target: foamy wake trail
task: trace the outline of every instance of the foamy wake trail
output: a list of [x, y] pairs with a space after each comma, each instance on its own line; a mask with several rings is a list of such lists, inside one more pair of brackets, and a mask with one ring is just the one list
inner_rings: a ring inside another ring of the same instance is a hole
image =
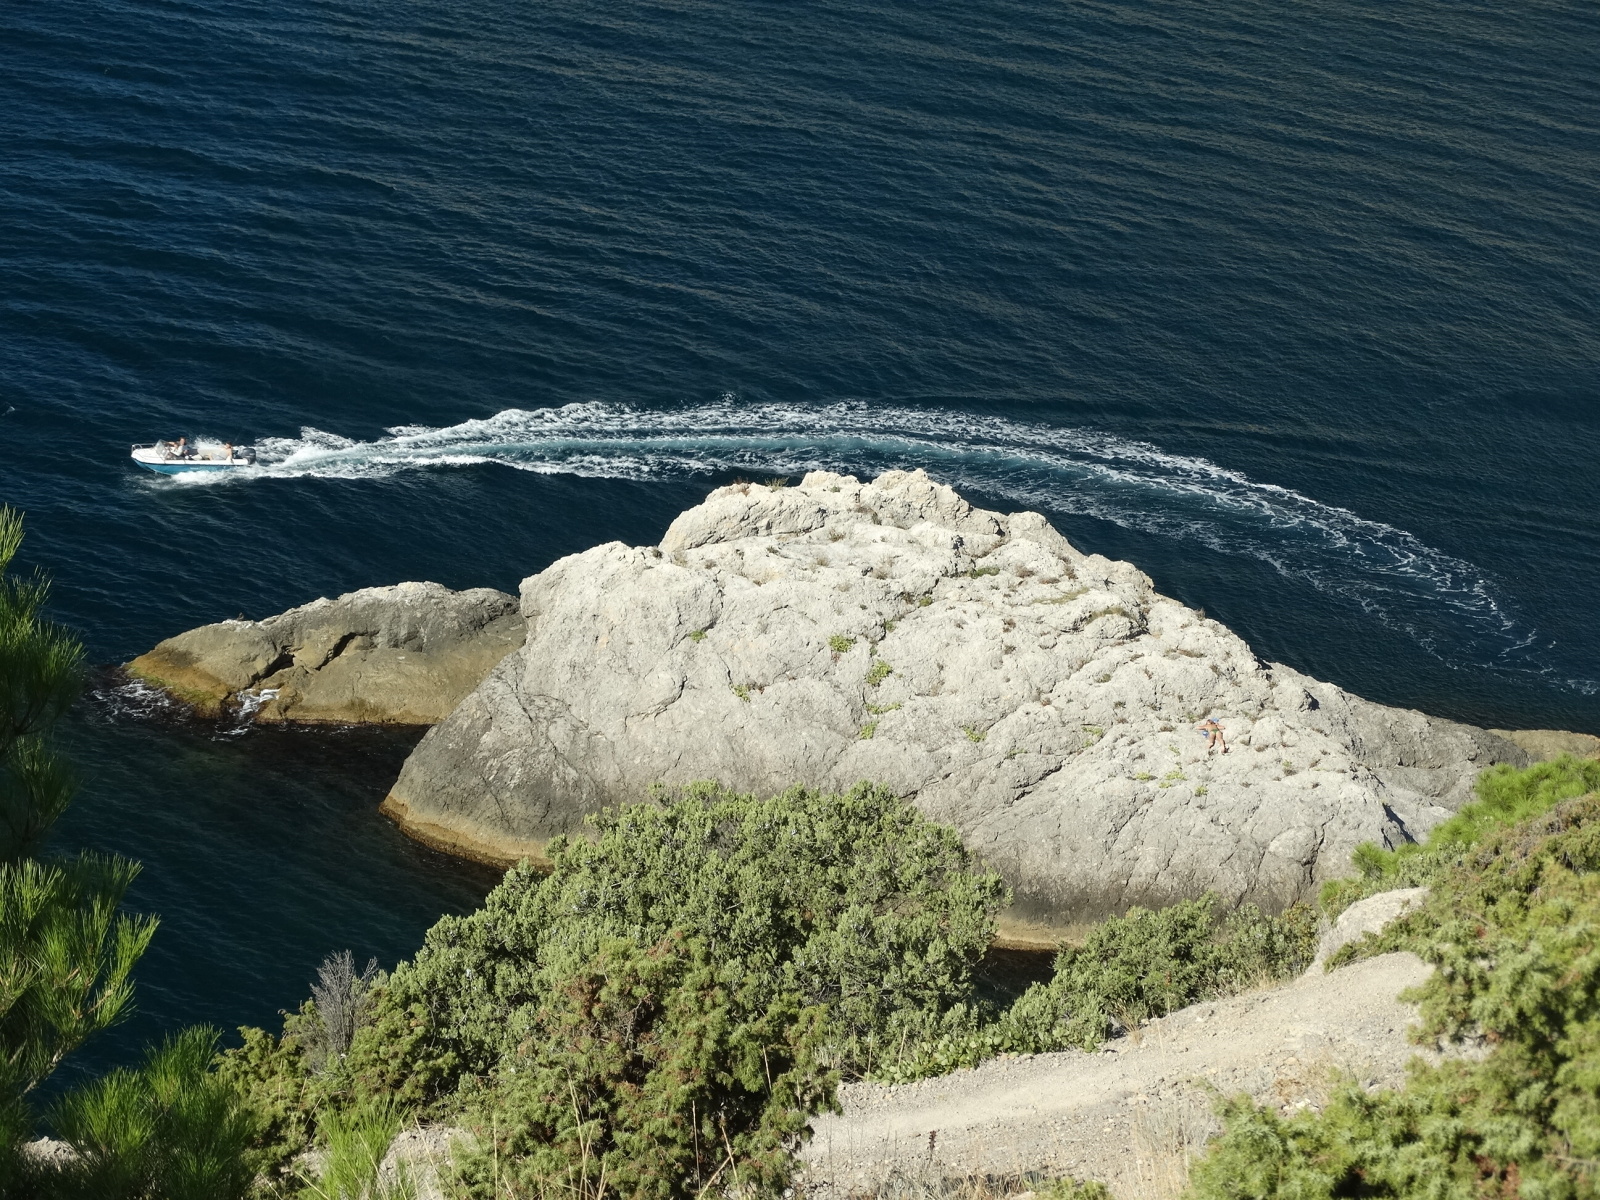
[[[1147, 443], [1086, 431], [937, 410], [845, 403], [822, 406], [746, 404], [729, 395], [714, 403], [662, 412], [603, 402], [502, 413], [444, 428], [394, 427], [385, 438], [361, 443], [307, 427], [298, 438], [258, 442], [262, 465], [246, 477], [378, 478], [402, 471], [494, 463], [526, 471], [647, 480], [742, 472], [765, 478], [825, 468], [871, 476], [893, 467], [924, 467], [943, 482], [1057, 513], [1080, 514], [1268, 563], [1284, 575], [1359, 607], [1451, 664], [1550, 673], [1537, 663], [1536, 635], [1513, 617], [1485, 574], [1472, 564], [1428, 546], [1407, 532], [1193, 457], [1171, 454]], [[1593, 680], [1552, 681], [1588, 692], [1600, 689]]]

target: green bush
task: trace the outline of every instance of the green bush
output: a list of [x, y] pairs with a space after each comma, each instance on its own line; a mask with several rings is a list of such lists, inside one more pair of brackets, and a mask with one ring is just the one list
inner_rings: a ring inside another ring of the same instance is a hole
[[829, 1063], [847, 1074], [865, 1073], [884, 1046], [972, 997], [972, 969], [992, 938], [995, 916], [1008, 898], [999, 876], [977, 870], [953, 831], [928, 821], [885, 788], [863, 784], [840, 796], [798, 788], [764, 799], [703, 784], [594, 817], [595, 840], [556, 840], [548, 849], [553, 871], [546, 877], [525, 866], [512, 870], [474, 915], [441, 919], [412, 963], [402, 964], [375, 997], [373, 1021], [351, 1047], [351, 1067], [374, 1090], [407, 1090], [423, 1101], [487, 1075], [530, 1036], [538, 1006], [592, 960], [606, 939], [623, 938], [640, 947], [655, 946], [675, 932], [696, 939], [731, 973], [760, 981], [770, 997], [791, 997], [800, 1008], [821, 1007], [827, 1015]]
[[315, 1111], [326, 1102], [316, 1089], [307, 1064], [307, 1055], [295, 1031], [300, 1017], [291, 1017], [281, 1038], [257, 1028], [241, 1028], [242, 1045], [227, 1049], [218, 1059], [217, 1073], [239, 1095], [242, 1108], [250, 1114], [254, 1131], [246, 1160], [253, 1174], [276, 1180], [295, 1156], [311, 1147], [316, 1131]]
[[320, 1142], [333, 1162], [339, 1159], [341, 1145], [353, 1144], [351, 1130], [370, 1130], [392, 1117], [396, 1122], [419, 1102], [413, 1092], [366, 1088], [350, 1069], [347, 1054], [355, 1034], [369, 1023], [373, 1000], [387, 980], [374, 959], [358, 974], [350, 951], [330, 953], [320, 965], [312, 996], [296, 1013], [285, 1014], [282, 1036], [276, 1037], [258, 1028], [240, 1028], [242, 1044], [225, 1051], [218, 1060], [218, 1073], [236, 1090], [258, 1129], [249, 1154], [253, 1171], [268, 1181], [282, 1182], [299, 1153]]
[[[1411, 948], [1438, 969], [1419, 990], [1424, 1041], [1478, 1039], [1492, 1051], [1484, 1061], [1413, 1062], [1403, 1090], [1368, 1093], [1355, 1085], [1342, 1088], [1323, 1113], [1283, 1119], [1242, 1099], [1228, 1103], [1225, 1133], [1192, 1176], [1197, 1200], [1362, 1196], [1451, 1200], [1494, 1195], [1570, 1200], [1600, 1195], [1600, 796], [1567, 801], [1509, 828], [1491, 831], [1435, 879], [1427, 901], [1375, 940], [1372, 948]], [[1497, 772], [1484, 798], [1507, 812], [1523, 811], [1568, 786], [1573, 765], [1547, 764], [1520, 778]]]
[[1091, 1180], [1079, 1180], [1073, 1177], [1064, 1177], [1045, 1184], [1041, 1184], [1035, 1187], [1033, 1194], [1041, 1200], [1112, 1200], [1112, 1193], [1102, 1182]]
[[776, 1195], [789, 1178], [792, 1148], [803, 1135], [808, 1115], [830, 1105], [834, 1076], [818, 1058], [828, 1039], [824, 1006], [802, 1008], [794, 993], [773, 992], [762, 972], [730, 966], [711, 955], [705, 942], [675, 934], [645, 949], [629, 940], [609, 939], [538, 1006], [527, 1043], [501, 1061], [495, 1085], [477, 1109], [478, 1151], [465, 1162], [461, 1175], [472, 1196], [571, 1194], [661, 1200], [703, 1195], [711, 1187]]
[[899, 1082], [971, 1066], [998, 1053], [1038, 1053], [1074, 1047], [1092, 1049], [1120, 1030], [1208, 998], [1226, 995], [1301, 972], [1314, 954], [1318, 919], [1309, 905], [1297, 905], [1275, 918], [1250, 905], [1222, 916], [1216, 895], [1209, 895], [1155, 911], [1138, 908], [1096, 926], [1082, 946], [1064, 949], [1057, 958], [1055, 978], [1048, 984], [1034, 984], [1010, 1008], [990, 1021], [972, 1009], [947, 1015], [946, 1028], [878, 1068], [879, 1077]]
[[1358, 847], [1352, 857], [1355, 875], [1324, 884], [1320, 906], [1331, 917], [1361, 898], [1387, 890], [1428, 885], [1462, 862], [1466, 853], [1492, 831], [1544, 813], [1562, 801], [1600, 789], [1600, 760], [1578, 759], [1569, 755], [1520, 770], [1501, 763], [1480, 773], [1475, 786], [1478, 799], [1434, 829], [1424, 843], [1410, 843], [1389, 851], [1369, 842]]
[[[444, 918], [430, 931], [419, 954], [371, 992], [371, 1013], [340, 1069], [352, 1096], [392, 1095], [401, 1103], [477, 1112], [487, 1156], [466, 1171], [472, 1187], [493, 1191], [496, 1173], [525, 1185], [587, 1187], [641, 1197], [684, 1196], [715, 1181], [769, 1184], [784, 1177], [807, 1115], [829, 1105], [838, 1077], [867, 1074], [884, 1055], [962, 1018], [974, 1001], [973, 969], [993, 937], [995, 916], [1009, 898], [998, 875], [977, 870], [953, 831], [930, 822], [884, 788], [863, 784], [840, 796], [797, 788], [763, 799], [704, 783], [594, 817], [595, 840], [558, 840], [549, 847], [550, 874], [514, 868], [474, 915]], [[264, 1068], [253, 1087], [285, 1146], [299, 1136], [290, 1087], [273, 1073], [275, 1050], [265, 1044], [253, 1052]]]

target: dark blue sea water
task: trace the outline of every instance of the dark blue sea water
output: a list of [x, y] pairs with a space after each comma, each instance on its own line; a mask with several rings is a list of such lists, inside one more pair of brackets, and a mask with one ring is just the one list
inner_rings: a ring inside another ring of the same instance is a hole
[[[654, 541], [675, 513], [730, 477], [918, 465], [992, 506], [1041, 508], [1080, 546], [1137, 561], [1167, 591], [1227, 622], [1273, 657], [1374, 698], [1484, 724], [1600, 730], [1600, 533], [1595, 466], [1600, 446], [1600, 11], [1593, 4], [1314, 0], [1283, 4], [1019, 0], [826, 3], [369, 0], [6, 0], [0, 13], [0, 498], [29, 511], [28, 559], [55, 572], [57, 611], [108, 665], [194, 624], [405, 578], [502, 587], [598, 540]], [[141, 974], [141, 1012], [112, 1050], [184, 1021], [261, 1022], [299, 1001], [319, 957], [343, 946], [393, 962], [440, 912], [471, 906], [491, 880], [404, 841], [373, 811], [407, 747], [392, 735], [252, 732], [242, 736], [141, 717], [112, 697], [85, 704], [68, 733], [87, 783], [60, 839], [120, 850], [147, 863], [135, 900], [166, 922]], [[257, 441], [266, 466], [245, 477], [196, 486], [142, 476], [126, 461], [128, 443], [181, 434]]]

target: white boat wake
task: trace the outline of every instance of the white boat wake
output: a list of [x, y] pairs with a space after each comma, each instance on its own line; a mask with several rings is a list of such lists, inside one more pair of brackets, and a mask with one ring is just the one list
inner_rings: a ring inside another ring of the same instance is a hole
[[532, 472], [640, 480], [671, 480], [707, 475], [794, 476], [820, 467], [871, 476], [888, 469], [920, 466], [956, 488], [1056, 514], [1080, 515], [1270, 564], [1279, 573], [1353, 605], [1407, 635], [1447, 664], [1538, 673], [1553, 683], [1594, 695], [1600, 681], [1555, 679], [1537, 663], [1537, 635], [1514, 616], [1488, 576], [1473, 564], [1429, 546], [1408, 532], [1192, 456], [1172, 454], [1148, 443], [1090, 431], [933, 409], [845, 403], [818, 405], [745, 404], [730, 394], [712, 403], [664, 411], [600, 402], [528, 410], [516, 409], [442, 428], [398, 425], [377, 440], [357, 441], [308, 427], [297, 437], [258, 440], [259, 465], [228, 478], [175, 481], [187, 486], [272, 478], [378, 479], [402, 472], [491, 464]]

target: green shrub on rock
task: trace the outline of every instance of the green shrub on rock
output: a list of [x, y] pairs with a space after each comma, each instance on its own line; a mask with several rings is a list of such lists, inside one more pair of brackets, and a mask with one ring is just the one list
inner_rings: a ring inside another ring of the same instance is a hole
[[1091, 1049], [1116, 1032], [1207, 998], [1231, 994], [1300, 972], [1311, 959], [1316, 945], [1317, 918], [1307, 905], [1296, 905], [1280, 917], [1269, 917], [1251, 905], [1220, 916], [1217, 896], [1211, 894], [1155, 911], [1136, 908], [1095, 928], [1082, 946], [1064, 950], [1058, 958], [1056, 977], [1046, 988], [1051, 1003], [1034, 1008], [1055, 1016], [1054, 1032], [1037, 1025], [1040, 1042], [1052, 1036], [1058, 1043]]
[[827, 1014], [827, 1063], [847, 1074], [866, 1072], [883, 1051], [972, 997], [972, 969], [992, 938], [995, 916], [1008, 898], [998, 875], [977, 870], [953, 831], [930, 822], [885, 788], [863, 784], [840, 796], [795, 787], [770, 799], [741, 795], [708, 783], [594, 817], [596, 839], [552, 842], [548, 877], [525, 867], [512, 870], [476, 914], [441, 919], [412, 963], [399, 966], [375, 1001], [372, 1024], [351, 1048], [351, 1067], [380, 1086], [399, 1088], [425, 1080], [425, 1100], [483, 1077], [534, 1034], [540, 1004], [584, 969], [610, 938], [653, 947], [675, 933], [697, 940], [728, 975], [761, 988], [760, 1006], [785, 998]]
[[238, 1093], [242, 1107], [250, 1114], [255, 1129], [246, 1158], [253, 1174], [274, 1179], [294, 1156], [311, 1147], [315, 1131], [314, 1112], [318, 1103], [304, 1050], [294, 1030], [299, 1018], [290, 1016], [285, 1034], [278, 1038], [259, 1028], [241, 1027], [242, 1045], [225, 1050], [218, 1060], [217, 1073]]
[[1432, 831], [1424, 843], [1409, 843], [1387, 851], [1370, 842], [1358, 847], [1352, 857], [1355, 875], [1324, 884], [1320, 905], [1331, 917], [1358, 900], [1385, 890], [1428, 885], [1465, 861], [1468, 852], [1491, 832], [1545, 813], [1562, 801], [1600, 789], [1600, 761], [1565, 756], [1521, 770], [1500, 763], [1481, 772], [1474, 787], [1478, 798]]
[[[1579, 1200], [1600, 1195], [1600, 796], [1571, 800], [1487, 837], [1434, 880], [1428, 901], [1389, 928], [1370, 948], [1410, 948], [1438, 968], [1417, 993], [1423, 1018], [1420, 1037], [1449, 1043], [1478, 1038], [1491, 1051], [1483, 1061], [1413, 1062], [1404, 1089], [1371, 1093], [1349, 1085], [1321, 1113], [1282, 1118], [1241, 1099], [1227, 1105], [1225, 1133], [1193, 1175], [1196, 1200], [1226, 1200], [1290, 1196], [1311, 1200], [1348, 1196], [1441, 1200], [1518, 1195], [1541, 1200]], [[1538, 789], [1557, 775], [1537, 768], [1529, 781], [1500, 776], [1513, 795]]]
[[[242, 1044], [225, 1051], [218, 1059], [218, 1072], [236, 1091], [258, 1129], [249, 1153], [253, 1171], [267, 1181], [280, 1182], [293, 1168], [295, 1156], [317, 1144], [332, 1152], [331, 1138], [343, 1135], [348, 1142], [351, 1128], [371, 1130], [393, 1117], [396, 1122], [421, 1104], [417, 1087], [374, 1086], [370, 1071], [360, 1074], [351, 1069], [348, 1052], [356, 1034], [370, 1024], [372, 1010], [388, 979], [373, 960], [358, 974], [349, 950], [329, 954], [319, 966], [317, 981], [311, 984], [312, 995], [296, 1013], [286, 1013], [280, 1037], [257, 1028], [241, 1027]], [[402, 1032], [391, 1029], [383, 1042], [369, 1047], [369, 1054], [392, 1057], [408, 1044]]]
[[416, 957], [371, 991], [369, 1015], [340, 1067], [353, 1095], [390, 1094], [405, 1103], [466, 1115], [484, 1151], [465, 1166], [465, 1181], [486, 1196], [508, 1181], [535, 1194], [554, 1189], [662, 1200], [721, 1186], [774, 1188], [785, 1179], [808, 1116], [829, 1106], [839, 1077], [866, 1074], [886, 1055], [966, 1017], [974, 1002], [974, 973], [1008, 893], [997, 875], [977, 869], [952, 830], [932, 823], [886, 789], [864, 783], [839, 796], [798, 788], [764, 799], [704, 783], [593, 817], [595, 839], [553, 842], [550, 874], [514, 868], [477, 913], [440, 920]]
[[674, 934], [651, 948], [611, 938], [538, 1007], [527, 1043], [503, 1060], [476, 1116], [480, 1149], [466, 1161], [462, 1176], [473, 1196], [570, 1194], [660, 1200], [702, 1195], [711, 1187], [775, 1194], [787, 1180], [808, 1115], [829, 1105], [836, 1076], [818, 1058], [829, 1037], [823, 1006], [802, 1007], [793, 993], [775, 993], [757, 971], [733, 969], [712, 957], [705, 942]]

